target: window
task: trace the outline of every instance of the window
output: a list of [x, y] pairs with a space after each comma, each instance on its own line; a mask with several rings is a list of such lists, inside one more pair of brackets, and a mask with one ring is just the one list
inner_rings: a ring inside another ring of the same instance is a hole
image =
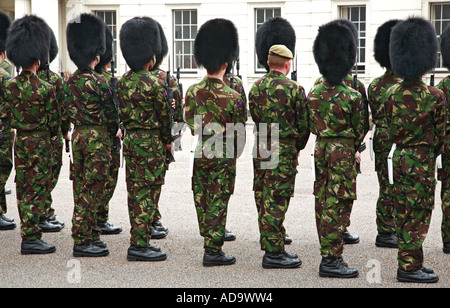
[[439, 48], [437, 68], [444, 68], [442, 64], [442, 60], [440, 48], [440, 36], [444, 30], [450, 23], [450, 3], [431, 4], [431, 22], [435, 27], [439, 42]]
[[195, 62], [194, 53], [194, 43], [198, 28], [197, 10], [174, 10], [173, 13], [174, 34], [173, 32], [174, 42], [174, 60], [173, 62], [175, 65], [174, 69], [179, 68], [185, 72], [194, 71], [198, 68]]
[[115, 73], [117, 73], [117, 16], [116, 11], [95, 11], [95, 15], [97, 16], [105, 22], [107, 26], [111, 29], [113, 37], [113, 60], [115, 64]]
[[[256, 9], [255, 10], [255, 33], [264, 22], [272, 18], [281, 16], [281, 8], [258, 8]], [[264, 67], [265, 66], [260, 65], [258, 61], [258, 58], [255, 50], [255, 63], [256, 73], [265, 73], [266, 71]]]
[[365, 73], [366, 53], [366, 40], [367, 36], [366, 29], [366, 6], [344, 6], [340, 8], [340, 16], [341, 18], [350, 20], [356, 27], [358, 31], [359, 43], [358, 41], [357, 64], [357, 72], [363, 74]]

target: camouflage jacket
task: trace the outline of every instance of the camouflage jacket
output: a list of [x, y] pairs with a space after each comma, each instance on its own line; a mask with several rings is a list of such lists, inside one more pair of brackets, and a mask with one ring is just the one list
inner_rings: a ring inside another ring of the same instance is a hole
[[2, 129], [9, 130], [9, 125], [7, 119], [7, 112], [6, 103], [4, 100], [5, 87], [7, 82], [11, 79], [9, 74], [2, 68], [0, 66], [0, 120], [2, 120], [2, 126], [4, 127], [0, 127], [0, 131]]
[[[182, 94], [181, 94], [177, 79], [173, 76], [170, 76], [169, 86], [172, 90], [173, 96], [174, 101], [175, 99], [175, 107], [173, 117], [174, 122], [183, 122], [184, 110]], [[160, 86], [168, 90], [167, 83], [167, 72], [161, 69], [157, 68], [149, 72], [158, 79]]]
[[[221, 154], [214, 145], [210, 149], [216, 152], [218, 158], [223, 158], [227, 152], [226, 138], [230, 138], [234, 135], [234, 131], [227, 130], [227, 124], [232, 124], [245, 123], [245, 119], [242, 118], [241, 108], [245, 108], [239, 93], [226, 86], [222, 80], [206, 77], [202, 81], [189, 87], [186, 94], [186, 105], [185, 116], [186, 122], [191, 130], [192, 134], [201, 133], [203, 137], [202, 142], [203, 147], [209, 136], [215, 136], [221, 133], [223, 138], [223, 146]], [[232, 153], [236, 156], [236, 150]], [[201, 128], [201, 132], [197, 131]], [[203, 154], [206, 154], [204, 149]], [[232, 158], [227, 155], [228, 158]]]
[[52, 136], [56, 136], [61, 123], [61, 111], [52, 85], [38, 78], [37, 74], [27, 71], [22, 71], [20, 75], [8, 81], [5, 88], [5, 101], [7, 105], [7, 111], [11, 127], [20, 131], [49, 131]]
[[450, 107], [448, 103], [450, 99], [450, 76], [446, 76], [437, 86], [437, 88], [441, 90], [445, 93], [447, 102], [446, 105], [446, 123], [445, 144], [443, 154], [443, 170], [445, 169], [447, 173], [448, 174], [449, 174], [450, 166], [450, 114], [449, 116]]
[[241, 94], [241, 98], [243, 102], [243, 107], [245, 108], [241, 108], [239, 109], [243, 112], [242, 113], [241, 115], [245, 122], [248, 120], [247, 110], [247, 98], [244, 86], [242, 80], [238, 77], [233, 74], [234, 73], [229, 73], [224, 75], [224, 83], [231, 88]]
[[[355, 79], [351, 75], [347, 75], [344, 79], [343, 82], [346, 86], [353, 89], [357, 91], [361, 94], [362, 98], [362, 102], [364, 106], [364, 115], [363, 113], [365, 123], [364, 124], [364, 135], [366, 135], [370, 129], [370, 119], [369, 104], [366, 89], [364, 84], [358, 79], [356, 79], [356, 85], [355, 83]], [[315, 85], [323, 81], [323, 77], [320, 77], [320, 78], [316, 80]]]
[[258, 124], [263, 123], [268, 124], [268, 134], [270, 134], [270, 128], [271, 124], [279, 124], [279, 139], [295, 139], [297, 144], [297, 150], [301, 150], [305, 147], [309, 137], [310, 131], [308, 125], [308, 114], [306, 94], [304, 88], [296, 82], [287, 78], [284, 74], [275, 71], [271, 71], [253, 84], [249, 96], [249, 106], [251, 115], [258, 129]]
[[397, 85], [392, 86], [386, 93], [384, 97], [385, 103], [385, 112], [387, 120], [389, 133], [389, 140], [401, 147], [433, 146], [435, 155], [437, 155], [442, 152], [442, 148], [445, 136], [445, 123], [446, 119], [445, 108], [446, 100], [444, 92], [436, 88], [427, 85], [421, 80], [409, 82], [405, 81]]
[[[54, 87], [54, 89], [56, 96], [57, 101], [61, 111], [61, 115], [65, 115], [64, 99], [65, 95], [63, 85], [63, 79], [60, 75], [53, 72], [54, 71], [49, 71], [49, 79], [47, 79], [47, 71], [44, 69], [42, 69], [37, 72], [37, 74], [40, 79], [49, 83]], [[61, 125], [61, 130], [64, 135], [67, 134], [68, 130], [69, 130], [70, 122], [68, 122], [64, 123], [62, 120]]]
[[308, 96], [309, 121], [311, 132], [316, 135], [322, 137], [336, 137], [353, 138], [355, 142], [355, 150], [358, 150], [364, 138], [365, 134], [364, 128], [365, 124], [364, 116], [365, 110], [362, 95], [357, 91], [343, 84], [337, 86], [333, 86], [324, 81], [312, 88]]
[[401, 82], [402, 81], [401, 77], [400, 77], [391, 70], [387, 70], [383, 75], [373, 80], [368, 89], [368, 93], [369, 105], [372, 112], [372, 120], [376, 127], [375, 135], [378, 140], [377, 144], [383, 145], [384, 150], [390, 150], [391, 145], [387, 142], [388, 136], [386, 117], [384, 111], [384, 102], [383, 98], [388, 89], [392, 86]]
[[171, 127], [171, 119], [170, 106], [168, 100], [166, 89], [160, 86], [157, 79], [149, 72], [142, 70], [138, 72], [130, 71], [123, 75], [119, 82], [117, 91], [120, 107], [122, 122], [127, 130], [144, 129], [159, 129], [163, 144], [169, 144], [172, 142]]
[[108, 126], [108, 130], [111, 135], [115, 135], [118, 129], [118, 123], [119, 123], [117, 110], [113, 100], [112, 93], [108, 81], [102, 76], [98, 74], [91, 68], [81, 70], [79, 69], [73, 74], [70, 77], [64, 85], [65, 99], [65, 114], [62, 120], [68, 120], [75, 125], [104, 125]]

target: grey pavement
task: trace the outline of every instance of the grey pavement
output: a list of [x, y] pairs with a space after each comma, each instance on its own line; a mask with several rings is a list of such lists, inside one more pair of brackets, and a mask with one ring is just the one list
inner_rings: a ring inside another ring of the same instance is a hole
[[[20, 228], [10, 231], [0, 231], [0, 287], [79, 288], [125, 288], [134, 287], [157, 288], [341, 288], [353, 287], [360, 288], [448, 288], [450, 284], [450, 255], [443, 254], [440, 227], [441, 219], [440, 182], [436, 194], [436, 208], [433, 213], [432, 224], [424, 246], [425, 266], [433, 268], [440, 278], [438, 283], [429, 285], [400, 283], [396, 281], [397, 249], [377, 248], [374, 244], [376, 235], [375, 212], [378, 184], [368, 149], [363, 153], [362, 174], [358, 176], [358, 199], [354, 205], [349, 231], [360, 236], [360, 244], [345, 246], [344, 259], [352, 267], [356, 267], [360, 273], [358, 278], [348, 280], [320, 278], [318, 272], [320, 257], [314, 214], [313, 182], [311, 170], [311, 157], [312, 145], [311, 138], [305, 150], [301, 152], [296, 183], [295, 196], [291, 201], [285, 223], [288, 234], [294, 241], [286, 250], [297, 253], [304, 264], [298, 269], [263, 269], [261, 265], [263, 253], [260, 249], [256, 210], [252, 190], [252, 125], [248, 125], [247, 147], [243, 155], [238, 161], [235, 193], [230, 200], [226, 227], [236, 234], [237, 238], [235, 242], [226, 242], [223, 248], [225, 252], [236, 257], [237, 261], [233, 266], [206, 268], [202, 266], [203, 242], [199, 234], [190, 183], [190, 148], [193, 139], [186, 130], [182, 142], [184, 151], [176, 152], [177, 163], [172, 164], [167, 175], [160, 202], [163, 224], [169, 228], [169, 235], [163, 240], [152, 240], [152, 244], [160, 246], [168, 256], [167, 261], [152, 263], [127, 261], [126, 256], [129, 243], [129, 222], [124, 168], [120, 170], [119, 182], [110, 206], [110, 222], [125, 229], [120, 235], [101, 236], [109, 247], [110, 255], [102, 258], [74, 258], [72, 254], [71, 221], [73, 209], [73, 199], [71, 182], [68, 175], [68, 155], [64, 152], [64, 164], [59, 182], [53, 194], [54, 205], [58, 219], [66, 223], [65, 229], [55, 234], [44, 233], [43, 240], [56, 246], [56, 253], [47, 255], [24, 256], [20, 254]], [[6, 186], [14, 192], [7, 196], [8, 216], [19, 222], [13, 172]]]

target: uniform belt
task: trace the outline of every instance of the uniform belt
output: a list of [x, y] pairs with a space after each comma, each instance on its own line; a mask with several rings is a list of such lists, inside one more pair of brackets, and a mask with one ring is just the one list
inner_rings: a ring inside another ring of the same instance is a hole
[[75, 128], [77, 130], [92, 130], [103, 131], [107, 131], [107, 126], [105, 125], [76, 125]]
[[152, 128], [154, 129], [127, 129], [127, 133], [135, 133], [146, 134], [160, 136], [160, 129], [156, 128]]
[[317, 138], [317, 142], [330, 143], [338, 142], [354, 146], [355, 144], [354, 138], [342, 137], [324, 137], [320, 136]]
[[17, 130], [18, 135], [21, 136], [29, 136], [33, 135], [44, 136], [50, 136], [50, 131], [39, 131], [35, 130], [31, 131]]

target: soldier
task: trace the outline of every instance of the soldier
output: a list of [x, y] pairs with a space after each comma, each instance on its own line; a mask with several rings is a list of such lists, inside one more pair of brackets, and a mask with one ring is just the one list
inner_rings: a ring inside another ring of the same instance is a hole
[[194, 44], [194, 56], [197, 64], [206, 69], [207, 75], [202, 81], [189, 87], [185, 99], [186, 105], [185, 116], [186, 122], [194, 135], [199, 138], [195, 153], [193, 164], [192, 187], [200, 234], [204, 239], [204, 246], [203, 266], [230, 265], [235, 263], [235, 257], [226, 255], [222, 249], [224, 241], [228, 202], [234, 191], [236, 168], [236, 160], [244, 145], [240, 143], [231, 145], [226, 141], [234, 140], [237, 134], [237, 139], [242, 141], [242, 135], [245, 134], [244, 119], [241, 118], [243, 103], [238, 93], [225, 85], [223, 80], [227, 65], [235, 58], [239, 46], [237, 29], [231, 21], [224, 19], [213, 19], [206, 22], [198, 31]]
[[[10, 76], [4, 69], [0, 67], [0, 133], [4, 136], [0, 136], [0, 230], [11, 230], [16, 228], [14, 220], [5, 216], [7, 212], [6, 193], [5, 185], [10, 175], [13, 166], [12, 161], [12, 144], [14, 134], [7, 120], [6, 105], [3, 95], [6, 84], [10, 77]], [[9, 16], [2, 12], [0, 12], [0, 63], [4, 62], [6, 58], [6, 41], [9, 28], [12, 22]]]
[[387, 90], [392, 86], [401, 82], [401, 78], [392, 70], [389, 55], [390, 36], [392, 28], [400, 22], [399, 20], [389, 20], [379, 27], [374, 42], [374, 56], [376, 61], [386, 70], [383, 75], [373, 80], [368, 89], [369, 102], [372, 113], [372, 119], [374, 126], [372, 131], [373, 139], [373, 148], [375, 156], [375, 170], [377, 173], [379, 185], [379, 195], [376, 206], [376, 222], [378, 234], [376, 238], [376, 246], [381, 247], [398, 248], [393, 214], [394, 204], [392, 191], [392, 187], [389, 183], [387, 160], [388, 155], [392, 146], [387, 139], [388, 135], [386, 119], [384, 112], [384, 102], [382, 99]]
[[102, 76], [96, 73], [94, 69], [100, 60], [100, 56], [105, 53], [105, 23], [97, 17], [91, 14], [82, 14], [69, 22], [66, 29], [69, 56], [78, 68], [70, 77], [65, 84], [65, 118], [71, 122], [75, 127], [72, 137], [72, 159], [70, 167], [70, 177], [73, 182], [74, 206], [74, 212], [72, 222], [72, 237], [74, 241], [73, 253], [74, 257], [101, 257], [109, 254], [106, 244], [100, 240], [100, 229], [96, 226], [98, 206], [103, 198], [110, 169], [112, 136], [120, 137], [118, 133], [118, 116], [108, 81]]
[[[261, 265], [265, 268], [298, 268], [302, 263], [296, 254], [289, 254], [285, 250], [286, 231], [283, 224], [289, 205], [290, 200], [294, 195], [295, 181], [297, 170], [299, 152], [306, 146], [309, 136], [305, 89], [299, 84], [287, 78], [294, 57], [296, 38], [294, 29], [288, 21], [280, 17], [271, 19], [262, 25], [258, 30], [256, 36], [256, 44], [259, 63], [267, 67], [268, 73], [254, 83], [249, 94], [249, 105], [251, 115], [256, 127], [255, 146], [259, 148], [253, 160], [254, 178], [253, 190], [257, 210], [261, 250], [265, 251]], [[276, 151], [269, 158], [262, 154], [261, 148], [265, 141]], [[267, 136], [273, 136], [275, 124], [278, 140], [267, 140]], [[269, 163], [275, 155], [279, 158], [273, 163]]]
[[21, 235], [22, 239], [21, 254], [45, 254], [52, 253], [56, 250], [55, 246], [48, 244], [41, 240], [42, 231], [38, 226], [41, 218], [45, 215], [46, 200], [49, 194], [48, 190], [51, 180], [51, 139], [55, 139], [61, 122], [60, 107], [57, 102], [56, 95], [52, 86], [38, 78], [37, 73], [41, 60], [48, 58], [50, 42], [50, 27], [40, 18], [33, 15], [28, 15], [12, 23], [6, 45], [6, 50], [9, 58], [16, 67], [22, 67], [22, 73], [7, 83], [5, 90], [5, 99], [8, 111], [8, 119], [12, 128], [17, 130], [16, 140], [14, 144], [17, 200], [21, 223]]
[[359, 149], [365, 134], [364, 128], [365, 122], [364, 117], [365, 107], [360, 93], [344, 84], [344, 79], [349, 73], [356, 60], [356, 43], [351, 31], [339, 21], [332, 21], [320, 27], [313, 48], [314, 57], [324, 81], [312, 88], [308, 96], [309, 121], [311, 132], [317, 136], [314, 153], [315, 173], [314, 191], [315, 199], [316, 222], [322, 259], [319, 269], [320, 277], [352, 278], [358, 276], [358, 270], [350, 267], [343, 260], [343, 234], [348, 222], [348, 213], [356, 197], [356, 175], [355, 154]]
[[149, 17], [136, 17], [126, 22], [120, 32], [120, 44], [123, 55], [131, 70], [124, 74], [118, 83], [118, 95], [122, 120], [127, 132], [124, 141], [124, 154], [126, 161], [126, 179], [128, 195], [128, 205], [131, 228], [131, 235], [127, 258], [130, 261], [162, 261], [167, 258], [166, 254], [160, 251], [160, 247], [150, 245], [152, 224], [156, 215], [161, 188], [164, 183], [166, 151], [172, 151], [171, 118], [170, 107], [165, 89], [159, 85], [158, 80], [150, 72], [156, 62], [156, 56], [161, 52], [160, 35], [157, 23]]
[[[356, 74], [352, 78], [351, 71], [344, 79], [344, 84], [353, 89], [359, 92], [362, 96], [364, 107], [364, 137], [370, 129], [369, 116], [369, 106], [366, 91], [365, 85], [358, 79]], [[351, 203], [348, 208], [347, 216], [348, 215], [345, 229], [342, 235], [345, 244], [356, 244], [360, 242], [359, 236], [349, 233], [348, 228], [351, 222], [350, 218], [353, 206]], [[351, 31], [357, 47], [359, 46], [359, 39], [358, 30], [354, 24], [354, 23], [347, 19], [339, 19], [335, 21], [345, 26]], [[356, 161], [357, 173], [360, 173], [361, 153], [364, 150], [363, 143], [356, 153]], [[323, 78], [319, 78], [314, 85], [317, 85]], [[355, 59], [355, 73], [357, 73], [357, 69], [356, 64], [357, 59]]]
[[[447, 103], [446, 109], [447, 118], [446, 129], [446, 139], [442, 156], [442, 166], [439, 170], [438, 176], [442, 184], [441, 191], [442, 212], [443, 218], [441, 227], [443, 243], [443, 249], [444, 253], [450, 253], [450, 125], [449, 106]], [[450, 69], [450, 27], [447, 27], [440, 36], [441, 40], [441, 49], [443, 60], [443, 65], [449, 69]], [[447, 102], [450, 100], [450, 76], [447, 76], [436, 86], [445, 93]]]
[[422, 245], [427, 235], [434, 206], [434, 196], [436, 183], [435, 176], [435, 159], [442, 151], [445, 134], [445, 94], [440, 90], [425, 84], [422, 80], [422, 76], [435, 67], [437, 60], [438, 45], [436, 33], [431, 23], [421, 17], [411, 17], [394, 27], [391, 34], [390, 57], [393, 70], [403, 78], [402, 82], [389, 88], [384, 97], [385, 103], [385, 112], [387, 120], [389, 133], [388, 140], [393, 144], [389, 159], [389, 171], [390, 181], [393, 185], [394, 201], [394, 211], [398, 245], [398, 259], [397, 281], [408, 282], [428, 283], [437, 282], [439, 278], [432, 270], [423, 267], [423, 254]]
[[[107, 235], [114, 234], [118, 234], [122, 232], [122, 228], [113, 226], [112, 224], [108, 222], [109, 218], [109, 209], [110, 201], [112, 198], [117, 184], [120, 165], [120, 158], [121, 142], [120, 138], [115, 136], [111, 136], [111, 155], [112, 159], [110, 165], [109, 173], [106, 185], [103, 199], [98, 207], [97, 216], [97, 225], [100, 229], [102, 234]], [[111, 67], [111, 63], [113, 60], [113, 37], [112, 32], [109, 26], [105, 26], [105, 53], [101, 55], [99, 63], [95, 66], [95, 71], [107, 80], [111, 88], [114, 99], [117, 100], [114, 96], [116, 89], [113, 89], [113, 82], [117, 83], [117, 79], [112, 81], [113, 75], [107, 70]], [[115, 102], [118, 111], [118, 102]]]
[[[167, 72], [161, 69], [160, 66], [163, 60], [167, 55], [169, 51], [166, 37], [163, 30], [162, 26], [157, 22], [159, 30], [161, 42], [161, 52], [156, 55], [156, 62], [153, 68], [150, 72], [152, 75], [156, 77], [161, 87], [167, 89], [167, 92], [171, 91], [173, 99], [174, 101], [170, 102], [172, 111], [172, 134], [177, 133], [175, 128], [184, 122], [183, 115], [184, 115], [182, 94], [180, 92], [178, 82], [174, 76], [167, 76]], [[166, 237], [168, 233], [168, 228], [163, 226], [161, 220], [162, 216], [157, 206], [156, 212], [152, 226], [152, 239], [161, 239]], [[169, 164], [165, 165], [169, 170]], [[156, 197], [159, 199], [159, 195]]]
[[[65, 224], [57, 220], [56, 219], [55, 210], [52, 206], [53, 200], [51, 194], [57, 184], [62, 165], [63, 141], [61, 127], [58, 130], [58, 134], [56, 138], [51, 140], [51, 164], [52, 168], [51, 179], [51, 183], [48, 189], [49, 195], [46, 201], [45, 215], [41, 219], [39, 226], [44, 232], [59, 232], [64, 228]], [[64, 99], [63, 78], [59, 75], [50, 70], [49, 66], [55, 58], [58, 53], [58, 48], [56, 38], [53, 31], [50, 29], [51, 36], [49, 54], [47, 58], [42, 60], [37, 74], [39, 78], [51, 84], [54, 88], [58, 104], [61, 109], [61, 115], [64, 111]]]

